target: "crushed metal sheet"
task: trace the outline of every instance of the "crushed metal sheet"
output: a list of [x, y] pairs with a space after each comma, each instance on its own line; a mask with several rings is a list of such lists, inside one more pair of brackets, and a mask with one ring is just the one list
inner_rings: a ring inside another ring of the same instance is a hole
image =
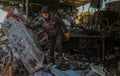
[[21, 24], [15, 20], [11, 18], [11, 19], [8, 20], [8, 23], [10, 24], [7, 24], [3, 25], [3, 29], [6, 31], [8, 38], [8, 39], [13, 46], [16, 50], [19, 55], [21, 60], [26, 68], [30, 74], [34, 73], [36, 71], [41, 68], [42, 68], [43, 64], [42, 65], [44, 55], [41, 50], [42, 49], [39, 49], [35, 43], [33, 38], [25, 27]]

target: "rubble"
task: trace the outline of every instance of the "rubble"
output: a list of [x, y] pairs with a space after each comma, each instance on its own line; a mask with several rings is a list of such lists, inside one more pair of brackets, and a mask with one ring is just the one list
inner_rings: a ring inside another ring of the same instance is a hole
[[[46, 70], [46, 67], [42, 70], [38, 72], [35, 72], [34, 75], [35, 76], [43, 75], [48, 76], [53, 76], [54, 73], [56, 76], [100, 76], [98, 75], [103, 76], [111, 76], [109, 75], [113, 76], [111, 75], [115, 74], [113, 75], [117, 74], [115, 72], [111, 72], [111, 74], [108, 70], [108, 75], [105, 75], [106, 72], [103, 71], [103, 67], [99, 66], [101, 64], [98, 64], [101, 60], [99, 58], [97, 63], [96, 61], [97, 59], [96, 60], [94, 56], [92, 59], [91, 57], [91, 60], [84, 56], [85, 55], [77, 54], [73, 54], [72, 56], [68, 54], [64, 54], [63, 57], [57, 58], [56, 57], [56, 61], [55, 64], [56, 62], [56, 67], [51, 67], [47, 67], [50, 68], [47, 70]], [[29, 73], [27, 71], [25, 67], [18, 67], [16, 71], [16, 75], [18, 76], [22, 76], [24, 73], [24, 76], [28, 76]], [[2, 49], [6, 51], [7, 50], [6, 45], [1, 45]], [[90, 68], [90, 64], [92, 63], [97, 64], [97, 66], [97, 68], [93, 68], [96, 67], [96, 66], [91, 66]], [[4, 35], [1, 40], [5, 41], [7, 39]], [[23, 66], [23, 64], [21, 63], [17, 63], [20, 64]], [[52, 72], [48, 71], [49, 69], [50, 71], [50, 69], [51, 68], [51, 71]], [[95, 59], [94, 61], [93, 58]], [[22, 75], [20, 74], [23, 73]], [[5, 43], [4, 41], [3, 43]], [[0, 54], [2, 54], [1, 52]], [[18, 62], [20, 62], [19, 60]], [[119, 74], [117, 75], [119, 76]], [[119, 70], [119, 67], [118, 68]], [[17, 75], [18, 74], [20, 75]]]
[[[73, 27], [74, 21], [72, 25], [71, 19], [74, 20], [75, 17], [71, 18], [70, 16], [66, 15], [69, 11], [64, 11], [62, 8], [61, 12], [65, 13], [61, 16], [66, 25], [70, 31], [75, 37], [76, 32], [77, 33], [77, 37], [81, 37], [83, 38], [78, 41], [75, 39], [80, 44], [73, 43], [71, 42], [72, 46], [69, 46], [68, 48], [72, 48], [72, 50], [67, 49], [67, 53], [65, 51], [62, 56], [60, 56], [56, 54], [55, 58], [55, 62], [51, 63], [50, 59], [51, 60], [49, 55], [45, 55], [45, 53], [43, 53], [44, 47], [44, 46], [48, 45], [47, 42], [47, 35], [41, 28], [39, 32], [35, 32], [39, 43], [35, 41], [33, 33], [20, 23], [14, 20], [15, 19], [10, 19], [9, 18], [8, 23], [2, 24], [4, 28], [0, 30], [0, 72], [3, 72], [5, 66], [7, 65], [8, 61], [7, 62], [9, 55], [11, 51], [13, 55], [12, 65], [15, 76], [27, 76], [31, 75], [38, 76], [119, 76], [120, 74], [120, 65], [119, 56], [120, 58], [119, 52], [119, 48], [120, 46], [116, 44], [111, 48], [108, 44], [114, 44], [114, 39], [118, 42], [120, 38], [119, 36], [120, 34], [120, 27], [115, 25], [119, 25], [119, 21], [111, 26], [106, 26], [107, 30], [99, 30], [99, 31], [94, 28], [88, 28], [84, 25], [87, 25], [89, 21], [86, 19], [88, 19], [86, 14], [85, 19], [83, 18], [85, 21], [82, 22], [85, 24], [75, 25]], [[105, 46], [107, 46], [107, 48], [102, 48], [102, 42], [97, 40], [103, 39], [103, 37], [107, 37], [108, 35], [108, 38], [106, 38], [106, 42]], [[111, 50], [116, 51], [116, 54], [112, 53], [111, 55], [108, 50]], [[105, 52], [104, 53], [106, 54], [102, 55], [102, 56], [106, 58], [103, 60], [101, 57], [101, 53]], [[99, 51], [100, 56], [96, 55], [96, 51]], [[73, 48], [71, 47], [75, 46], [78, 45], [77, 47]], [[31, 23], [35, 21], [31, 19]], [[95, 51], [94, 55], [96, 56], [91, 55]], [[91, 40], [93, 38], [96, 40]], [[82, 29], [80, 28], [82, 25]], [[40, 38], [38, 38], [39, 34]], [[47, 50], [49, 50], [48, 48], [47, 46]], [[100, 50], [104, 49], [104, 51]], [[3, 22], [3, 18], [2, 20], [1, 21]], [[90, 54], [90, 56], [86, 56], [89, 55]], [[82, 35], [84, 34], [85, 36]], [[65, 50], [66, 51], [66, 46]]]
[[[87, 68], [89, 69], [81, 70], [62, 70], [52, 67], [51, 69], [52, 73], [56, 75], [57, 76], [107, 76], [103, 70], [101, 66], [92, 66], [91, 69]], [[94, 68], [93, 70], [93, 67], [97, 67], [99, 68]]]
[[39, 72], [34, 73], [34, 76], [54, 76], [50, 73], [42, 71], [37, 71]]

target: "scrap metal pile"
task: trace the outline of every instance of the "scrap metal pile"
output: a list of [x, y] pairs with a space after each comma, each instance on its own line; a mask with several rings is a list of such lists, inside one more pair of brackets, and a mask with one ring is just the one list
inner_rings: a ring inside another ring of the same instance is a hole
[[[63, 75], [69, 73], [65, 71], [73, 70], [71, 71], [74, 72], [79, 71], [79, 75], [75, 75], [78, 76], [100, 76], [98, 75], [105, 76], [110, 76], [117, 75], [117, 72], [118, 74], [118, 76], [119, 76], [119, 75], [119, 70], [115, 69], [116, 70], [118, 71], [118, 72], [111, 70], [113, 74], [111, 74], [111, 71], [108, 67], [106, 72], [103, 71], [106, 69], [101, 66], [103, 63], [102, 64], [102, 59], [98, 57], [94, 57], [94, 56], [90, 58], [89, 58], [83, 54], [78, 53], [80, 52], [74, 53], [69, 51], [68, 53], [64, 53], [64, 55], [62, 56], [56, 56], [55, 59], [56, 60], [55, 63], [56, 66], [54, 66], [49, 63], [48, 64], [43, 66], [40, 70], [39, 74], [41, 74], [41, 71], [43, 75], [44, 74], [52, 76], [54, 73], [57, 76], [61, 76], [57, 74], [59, 73], [57, 72], [60, 72], [62, 76], [63, 73]], [[21, 56], [22, 55], [24, 54], [28, 55], [29, 53], [30, 52], [24, 53], [26, 52], [19, 49], [21, 49], [24, 48], [25, 50], [29, 44], [27, 44], [27, 46], [24, 46], [22, 44], [25, 43], [26, 42], [22, 42], [22, 43], [18, 45], [21, 46], [22, 45], [22, 46], [23, 47], [19, 48], [16, 43], [14, 39], [12, 42], [11, 38], [12, 40], [13, 38], [10, 37], [15, 37], [17, 34], [17, 36], [21, 36], [24, 35], [20, 32], [27, 31], [23, 33], [25, 34], [29, 31], [22, 25], [11, 19], [11, 20], [8, 21], [12, 24], [10, 27], [10, 24], [5, 24], [3, 28], [6, 30], [7, 28], [7, 31], [5, 32], [10, 33], [6, 35], [8, 35], [8, 39], [7, 37], [3, 31], [1, 31], [1, 46], [4, 51], [3, 52], [7, 50], [7, 49], [11, 50], [12, 45], [13, 45], [15, 46], [12, 50], [15, 49], [16, 51], [17, 52], [19, 52], [20, 58], [19, 62], [18, 60], [16, 64], [21, 66], [17, 67], [16, 73], [20, 76], [21, 76], [21, 73], [27, 74], [26, 73], [28, 74], [23, 76], [27, 76], [30, 72], [33, 72], [29, 70], [33, 68], [36, 63], [30, 62], [31, 63], [27, 63], [27, 65], [29, 64], [33, 66], [33, 67], [29, 66], [28, 67], [24, 67], [26, 63], [25, 61], [29, 58], [27, 58], [24, 62], [24, 58], [26, 58]], [[14, 32], [16, 34], [14, 35], [10, 35], [13, 34], [11, 29], [12, 29], [14, 27], [14, 28], [13, 32], [14, 31], [16, 27], [15, 28], [14, 26], [18, 25], [17, 26], [19, 26], [16, 28], [21, 28], [18, 30], [16, 30], [18, 32]], [[114, 64], [114, 59], [113, 62], [111, 66], [112, 69], [115, 68], [112, 66], [117, 64], [118, 63]], [[32, 73], [36, 73], [33, 75], [37, 76], [37, 73], [34, 72], [38, 71], [34, 69], [33, 71], [35, 71]], [[34, 37], [33, 39], [32, 34], [28, 33], [32, 39], [33, 41], [34, 39]], [[8, 55], [8, 51], [3, 54], [5, 57], [7, 53]], [[12, 44], [11, 46], [10, 42], [14, 43], [15, 43], [15, 44], [16, 45]], [[28, 57], [30, 57], [31, 59], [30, 55], [35, 53], [32, 52]], [[111, 33], [115, 31], [116, 30], [112, 31], [111, 29]], [[39, 59], [42, 61], [39, 64], [43, 62], [43, 60]], [[25, 29], [27, 30], [22, 30], [22, 28]], [[119, 66], [116, 67], [119, 69]], [[116, 32], [117, 34], [120, 32]], [[49, 62], [49, 58], [48, 56], [48, 60]], [[39, 49], [37, 52], [40, 51]], [[114, 32], [113, 36], [115, 34]], [[22, 39], [21, 37], [20, 41]], [[16, 49], [15, 47], [16, 46], [17, 46]], [[29, 47], [28, 50], [30, 50]], [[14, 53], [13, 53], [14, 55], [16, 54]], [[2, 55], [0, 56], [4, 57]], [[62, 72], [60, 71], [63, 70]], [[117, 27], [116, 29], [118, 29]], [[16, 37], [15, 39], [17, 39]], [[27, 37], [26, 39], [28, 39]], [[9, 38], [9, 42], [8, 40]], [[17, 51], [17, 48], [18, 50], [18, 51]], [[38, 55], [40, 56], [40, 54]], [[35, 56], [37, 55], [33, 55]], [[42, 57], [38, 57], [40, 58]], [[2, 62], [1, 64], [3, 64]], [[75, 74], [77, 74], [76, 72]], [[69, 74], [68, 76], [70, 76]], [[5, 27], [6, 26], [8, 27]], [[10, 32], [7, 32], [8, 31]], [[24, 40], [24, 37], [23, 38]]]
[[8, 50], [7, 45], [8, 47], [8, 39], [7, 41], [6, 36], [4, 32], [2, 31], [4, 30], [0, 30], [0, 69], [2, 72], [3, 66], [3, 60], [4, 62], [3, 57], [7, 55]]
[[[65, 20], [63, 20], [68, 28], [71, 34], [71, 36], [70, 40], [63, 42], [63, 48], [64, 52], [62, 56], [60, 56], [56, 53], [54, 59], [55, 57], [55, 61], [54, 63], [50, 63], [50, 55], [45, 52], [47, 51], [43, 51], [44, 45], [48, 48], [46, 41], [47, 37], [46, 33], [42, 30], [41, 30], [37, 32], [35, 30], [36, 36], [34, 36], [33, 32], [25, 27], [25, 26], [13, 19], [9, 19], [5, 24], [2, 24], [3, 28], [3, 29], [0, 30], [0, 70], [3, 74], [4, 69], [7, 64], [10, 64], [8, 60], [10, 54], [12, 53], [13, 57], [12, 61], [13, 68], [14, 76], [27, 76], [31, 75], [38, 76], [116, 76], [114, 75], [119, 76], [120, 74], [120, 40], [119, 42], [120, 36], [120, 22], [119, 20], [114, 22], [109, 26], [104, 25], [104, 21], [100, 25], [104, 26], [99, 28], [99, 30], [93, 27], [94, 25], [99, 25], [93, 22], [93, 23], [87, 26], [90, 28], [85, 27], [84, 24], [74, 24], [74, 22], [69, 22], [73, 20], [74, 20], [74, 14], [70, 16], [67, 15], [63, 10], [59, 10], [63, 15], [64, 16], [60, 16]], [[39, 20], [32, 20], [33, 24]], [[39, 39], [37, 40], [37, 42], [35, 38]], [[64, 18], [66, 15], [66, 19]], [[71, 12], [66, 12], [69, 13]]]

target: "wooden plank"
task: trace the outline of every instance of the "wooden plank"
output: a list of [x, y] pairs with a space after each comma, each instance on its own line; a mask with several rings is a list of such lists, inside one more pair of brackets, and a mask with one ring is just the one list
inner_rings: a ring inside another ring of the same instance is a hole
[[70, 37], [74, 37], [85, 38], [100, 38], [100, 36], [96, 35], [88, 35], [76, 34], [71, 34]]
[[7, 63], [3, 70], [2, 75], [3, 76], [12, 76], [13, 75], [12, 70], [12, 65], [9, 63], [12, 63], [13, 59], [13, 57], [11, 53], [10, 53], [8, 57]]
[[14, 47], [17, 52], [20, 56], [20, 58], [26, 68], [30, 74], [31, 74], [40, 69], [41, 68], [42, 68], [44, 55], [43, 54], [41, 50], [42, 49], [39, 49], [35, 43], [33, 36], [32, 38], [32, 33], [31, 35], [29, 31], [28, 33], [28, 31], [25, 26], [24, 26], [15, 20], [14, 19], [10, 19], [6, 22], [10, 23], [8, 24], [3, 25], [3, 29], [6, 31], [8, 38], [8, 39], [10, 42]]

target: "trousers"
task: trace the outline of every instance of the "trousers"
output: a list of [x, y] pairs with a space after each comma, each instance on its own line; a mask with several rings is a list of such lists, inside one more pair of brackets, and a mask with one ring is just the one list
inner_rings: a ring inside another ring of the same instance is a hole
[[50, 54], [53, 59], [54, 56], [54, 52], [57, 51], [58, 51], [58, 52], [61, 56], [62, 52], [62, 35], [56, 35], [58, 36], [49, 37], [48, 41], [49, 39], [50, 50]]

